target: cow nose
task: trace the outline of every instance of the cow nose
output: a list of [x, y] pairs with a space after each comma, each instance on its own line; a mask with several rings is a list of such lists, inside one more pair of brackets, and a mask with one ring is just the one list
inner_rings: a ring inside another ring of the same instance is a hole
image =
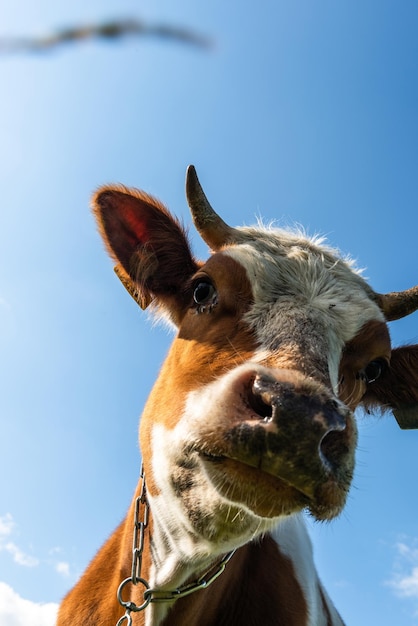
[[276, 435], [283, 443], [287, 442], [290, 448], [297, 445], [305, 449], [307, 454], [311, 455], [317, 453], [318, 459], [324, 470], [329, 471], [335, 468], [338, 463], [341, 450], [341, 438], [338, 434], [345, 430], [347, 409], [337, 400], [321, 385], [294, 372], [286, 375], [287, 380], [277, 380], [263, 374], [255, 376], [248, 392], [248, 403], [259, 419], [258, 424], [262, 426], [272, 434]]

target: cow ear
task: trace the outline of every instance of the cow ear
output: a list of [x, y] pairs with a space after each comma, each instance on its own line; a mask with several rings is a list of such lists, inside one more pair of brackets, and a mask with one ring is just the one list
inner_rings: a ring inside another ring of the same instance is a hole
[[119, 186], [110, 186], [99, 189], [92, 199], [92, 208], [98, 224], [100, 233], [110, 255], [117, 263], [115, 270], [122, 283], [143, 309], [153, 300], [158, 304], [169, 309], [173, 321], [177, 322], [181, 310], [185, 306], [184, 284], [196, 271], [197, 265], [192, 256], [185, 232], [180, 224], [158, 200], [140, 191]]
[[392, 409], [394, 415], [402, 429], [418, 429], [418, 345], [411, 345], [398, 348], [392, 350], [390, 367], [385, 371], [379, 379], [369, 385], [368, 390], [362, 401], [366, 407], [380, 406], [383, 410]]

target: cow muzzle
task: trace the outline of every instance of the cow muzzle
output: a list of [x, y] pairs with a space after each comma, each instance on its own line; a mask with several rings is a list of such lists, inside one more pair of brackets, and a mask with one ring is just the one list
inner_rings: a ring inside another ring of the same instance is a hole
[[[234, 385], [234, 393], [239, 395], [242, 410], [238, 411], [236, 402], [233, 420], [224, 432], [224, 452], [212, 458], [212, 462], [223, 460], [225, 473], [232, 467], [234, 472], [239, 474], [238, 467], [252, 468], [255, 482], [262, 492], [263, 475], [276, 478], [279, 483], [286, 486], [287, 507], [291, 509], [291, 501], [294, 493], [295, 508], [306, 506], [320, 519], [333, 517], [342, 509], [352, 479], [356, 438], [356, 428], [351, 411], [322, 384], [298, 372], [290, 370], [271, 370], [260, 367], [242, 376]], [[243, 481], [248, 481], [248, 471], [243, 468]]]

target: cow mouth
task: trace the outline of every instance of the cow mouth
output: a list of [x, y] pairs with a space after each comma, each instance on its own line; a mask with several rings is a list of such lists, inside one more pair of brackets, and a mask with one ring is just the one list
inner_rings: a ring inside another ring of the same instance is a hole
[[240, 460], [234, 459], [224, 455], [214, 454], [205, 452], [200, 454], [208, 477], [219, 493], [228, 499], [238, 504], [243, 504], [259, 516], [269, 518], [292, 514], [309, 506], [310, 496], [279, 476], [269, 473], [264, 470]]
[[213, 466], [217, 465], [220, 471], [228, 471], [228, 469], [232, 468], [237, 471], [253, 473], [255, 478], [258, 478], [257, 482], [262, 483], [264, 479], [272, 479], [277, 482], [278, 485], [282, 484], [292, 488], [304, 495], [309, 499], [313, 496], [312, 489], [305, 487], [296, 480], [293, 481], [269, 471], [263, 468], [261, 458], [258, 465], [247, 462], [246, 461], [220, 454], [214, 454], [206, 451], [200, 453], [201, 457], [209, 464]]
[[200, 451], [199, 454], [206, 460], [213, 463], [220, 463], [223, 461], [227, 458], [225, 455], [221, 454], [216, 454], [205, 451]]
[[234, 502], [243, 504], [252, 510], [257, 516], [270, 518], [293, 514], [306, 508], [317, 520], [326, 520], [331, 519], [339, 514], [345, 502], [348, 486], [341, 485], [334, 475], [323, 475], [314, 480], [306, 481], [295, 469], [291, 477], [288, 472], [276, 473], [263, 466], [263, 459], [259, 460], [258, 464], [250, 463], [245, 459], [232, 458], [224, 454], [205, 450], [199, 453], [209, 479], [221, 495]]

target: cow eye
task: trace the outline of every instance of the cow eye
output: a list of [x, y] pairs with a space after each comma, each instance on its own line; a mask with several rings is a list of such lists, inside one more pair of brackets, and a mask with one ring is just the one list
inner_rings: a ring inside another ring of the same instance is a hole
[[199, 281], [195, 287], [193, 293], [193, 299], [195, 303], [200, 307], [208, 305], [215, 304], [216, 296], [216, 291], [214, 287], [210, 282], [206, 281]]
[[386, 364], [383, 360], [379, 359], [370, 362], [366, 367], [364, 371], [365, 379], [368, 384], [375, 382], [382, 374], [386, 366]]

